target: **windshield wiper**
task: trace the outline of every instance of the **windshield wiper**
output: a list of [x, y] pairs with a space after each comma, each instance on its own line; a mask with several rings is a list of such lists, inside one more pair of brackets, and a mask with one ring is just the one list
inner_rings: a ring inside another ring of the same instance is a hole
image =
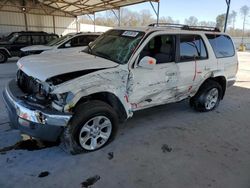
[[104, 53], [96, 51], [95, 53], [96, 55], [101, 57], [104, 58], [111, 60], [112, 60], [110, 56]]

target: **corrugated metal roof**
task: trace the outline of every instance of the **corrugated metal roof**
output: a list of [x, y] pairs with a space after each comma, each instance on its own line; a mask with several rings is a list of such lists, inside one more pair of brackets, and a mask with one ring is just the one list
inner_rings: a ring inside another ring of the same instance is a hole
[[[79, 16], [77, 15], [92, 14], [96, 12], [103, 11], [111, 9], [118, 9], [118, 8], [131, 5], [146, 2], [150, 1], [148, 0], [37, 0], [40, 2], [44, 4], [45, 5], [64, 12], [68, 12], [69, 14]], [[160, 0], [150, 0], [153, 2], [157, 2]]]

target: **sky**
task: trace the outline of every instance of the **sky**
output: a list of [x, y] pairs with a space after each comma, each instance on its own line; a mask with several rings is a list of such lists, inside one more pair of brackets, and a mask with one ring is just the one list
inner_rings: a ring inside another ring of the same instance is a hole
[[[217, 15], [225, 13], [227, 8], [225, 0], [160, 0], [160, 16], [170, 16], [175, 20], [180, 20], [180, 23], [184, 23], [185, 18], [187, 18], [191, 16], [193, 16], [197, 17], [199, 21], [213, 21], [215, 22]], [[239, 13], [242, 6], [246, 5], [250, 7], [250, 0], [231, 0], [231, 7], [230, 11], [235, 10], [238, 14], [236, 20], [236, 27], [238, 28], [242, 28], [243, 22], [243, 20], [241, 14]], [[144, 9], [147, 9], [151, 11], [154, 16], [154, 13], [149, 2], [145, 3], [126, 7], [128, 9], [132, 11], [140, 11]], [[247, 29], [250, 29], [250, 14], [248, 18], [248, 20], [246, 26]], [[154, 2], [155, 6], [157, 5]]]

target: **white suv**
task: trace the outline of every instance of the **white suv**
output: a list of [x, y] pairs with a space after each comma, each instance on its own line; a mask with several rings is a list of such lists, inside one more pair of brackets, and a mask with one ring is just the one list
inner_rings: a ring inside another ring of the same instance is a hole
[[47, 44], [45, 45], [34, 45], [21, 48], [21, 57], [23, 57], [29, 55], [33, 55], [43, 53], [47, 53], [45, 54], [52, 53], [58, 53], [73, 52], [77, 52], [83, 50], [89, 43], [94, 41], [95, 39], [101, 35], [101, 33], [83, 32], [81, 33], [71, 33], [59, 38], [53, 40]]
[[121, 28], [110, 30], [103, 34], [84, 51], [76, 54], [46, 55], [29, 56], [19, 60], [18, 65], [17, 81], [11, 81], [4, 92], [4, 97], [10, 116], [13, 128], [17, 128], [29, 135], [45, 140], [54, 141], [60, 138], [68, 150], [72, 153], [97, 150], [111, 141], [115, 136], [119, 122], [131, 117], [135, 111], [155, 106], [179, 101], [189, 98], [191, 106], [196, 110], [204, 112], [214, 110], [223, 98], [227, 87], [233, 86], [238, 67], [237, 55], [232, 40], [227, 34], [221, 33], [216, 29], [163, 24], [161, 25], [152, 25], [146, 28]]

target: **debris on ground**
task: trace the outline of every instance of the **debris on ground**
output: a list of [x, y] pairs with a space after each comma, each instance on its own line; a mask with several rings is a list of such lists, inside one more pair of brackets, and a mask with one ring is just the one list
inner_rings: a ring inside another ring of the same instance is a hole
[[48, 143], [43, 143], [39, 141], [32, 139], [27, 139], [29, 140], [24, 140], [20, 141], [15, 144], [11, 146], [3, 147], [5, 148], [0, 148], [0, 154], [6, 153], [7, 151], [14, 150], [26, 150], [30, 151], [39, 150], [50, 147], [56, 146], [58, 144], [54, 143], [52, 143], [46, 142]]
[[47, 171], [43, 171], [45, 172], [41, 172], [38, 176], [40, 178], [42, 178], [48, 176], [50, 173]]
[[108, 158], [109, 160], [113, 159], [114, 155], [113, 152], [109, 152], [108, 154]]
[[83, 182], [81, 183], [82, 187], [83, 188], [91, 188], [89, 187], [93, 185], [99, 180], [100, 180], [101, 177], [99, 175], [95, 175], [95, 176], [89, 178]]
[[163, 144], [161, 148], [163, 153], [169, 152], [173, 151], [171, 150], [173, 149], [166, 144]]

